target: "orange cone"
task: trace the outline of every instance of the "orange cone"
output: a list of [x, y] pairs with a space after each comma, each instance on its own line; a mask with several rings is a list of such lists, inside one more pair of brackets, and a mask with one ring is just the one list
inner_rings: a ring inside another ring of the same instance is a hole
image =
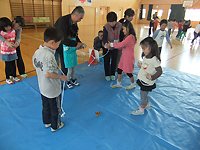
[[96, 59], [94, 50], [92, 50], [88, 63], [88, 66], [97, 64], [97, 60]]

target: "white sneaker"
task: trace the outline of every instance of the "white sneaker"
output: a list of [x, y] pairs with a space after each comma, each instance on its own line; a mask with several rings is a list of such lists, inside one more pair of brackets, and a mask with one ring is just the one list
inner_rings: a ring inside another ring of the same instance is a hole
[[47, 128], [51, 126], [51, 124], [45, 124], [46, 129]]
[[135, 88], [136, 88], [136, 84], [134, 84], [136, 83], [132, 84], [125, 88], [128, 90]]
[[144, 113], [144, 111], [136, 110], [131, 113], [134, 115], [143, 115]]
[[51, 128], [51, 131], [54, 132], [60, 129], [64, 126], [64, 122], [61, 122], [61, 124], [58, 129], [55, 129]]
[[18, 82], [22, 81], [16, 77], [13, 77], [13, 80], [17, 82]]
[[6, 83], [10, 85], [13, 84], [15, 83], [11, 80], [10, 79], [6, 79]]
[[111, 86], [111, 88], [121, 88], [122, 86], [122, 85], [118, 83], [116, 84]]

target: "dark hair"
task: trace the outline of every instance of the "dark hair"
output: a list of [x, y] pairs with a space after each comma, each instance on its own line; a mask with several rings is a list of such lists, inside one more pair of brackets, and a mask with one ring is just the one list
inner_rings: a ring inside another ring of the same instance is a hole
[[70, 26], [69, 32], [68, 36], [72, 36], [70, 37], [75, 38], [76, 37], [78, 32], [78, 28], [76, 24], [74, 24]]
[[160, 27], [162, 24], [166, 24], [167, 26], [168, 21], [166, 19], [162, 19], [160, 23]]
[[131, 8], [127, 9], [124, 13], [124, 17], [128, 16], [129, 17], [133, 17], [135, 15], [135, 11]]
[[60, 41], [61, 39], [62, 41], [63, 36], [61, 32], [60, 32], [54, 27], [50, 27], [46, 29], [44, 33], [44, 40], [45, 42], [49, 42], [50, 40], [54, 40], [56, 42]]
[[18, 26], [25, 27], [25, 19], [24, 18], [20, 16], [16, 16], [14, 19], [16, 22], [17, 23], [20, 25]]
[[173, 21], [176, 21], [176, 19], [173, 19]]
[[100, 33], [104, 33], [103, 32], [101, 29], [98, 33], [99, 36]]
[[122, 23], [122, 26], [127, 27], [125, 28], [129, 30], [129, 36], [131, 34], [135, 37], [135, 41], [137, 41], [136, 34], [132, 24], [130, 21], [126, 20], [126, 21]]
[[107, 15], [107, 22], [112, 22], [117, 21], [117, 14], [114, 12], [109, 12]]
[[[140, 45], [143, 45], [150, 48], [151, 52], [150, 52], [152, 55], [152, 57], [156, 56], [158, 60], [162, 61], [161, 60], [160, 58], [159, 49], [157, 43], [152, 37], [148, 37], [144, 39], [140, 42]], [[142, 56], [143, 58], [144, 54], [143, 52]]]
[[4, 30], [2, 31], [6, 32], [5, 27], [11, 26], [12, 28], [12, 22], [10, 21], [11, 20], [6, 17], [2, 17], [1, 19], [0, 17], [0, 31]]
[[80, 6], [77, 6], [72, 12], [72, 14], [76, 14], [77, 17], [79, 14], [83, 14], [84, 16], [85, 13], [84, 8]]

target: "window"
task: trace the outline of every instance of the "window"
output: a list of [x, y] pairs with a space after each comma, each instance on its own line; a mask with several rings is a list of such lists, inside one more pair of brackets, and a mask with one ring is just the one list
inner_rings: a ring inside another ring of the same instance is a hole
[[142, 14], [142, 18], [145, 18], [146, 16], [146, 9], [143, 9]]
[[168, 14], [167, 21], [169, 18], [171, 13], [171, 9], [169, 9]]
[[186, 9], [185, 14], [185, 20], [198, 21], [200, 21], [200, 17], [197, 15], [200, 14], [200, 9]]
[[163, 12], [162, 8], [161, 10], [153, 9], [152, 12], [152, 17], [150, 18], [153, 18], [153, 13], [154, 15], [156, 11], [157, 13], [157, 15], [160, 19], [162, 16]]
[[158, 17], [161, 18], [163, 13], [163, 10], [158, 10]]

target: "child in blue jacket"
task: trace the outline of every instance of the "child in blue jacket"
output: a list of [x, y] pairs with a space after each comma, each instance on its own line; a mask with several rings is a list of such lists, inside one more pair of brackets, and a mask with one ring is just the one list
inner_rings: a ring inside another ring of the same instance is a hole
[[[80, 84], [75, 81], [76, 77], [75, 79], [75, 68], [78, 64], [77, 59], [77, 55], [76, 50], [80, 48], [81, 47], [70, 47], [63, 44], [63, 53], [65, 68], [68, 68], [67, 77], [67, 87], [71, 89], [72, 88], [73, 88], [72, 84], [76, 85], [77, 86]], [[76, 40], [77, 33], [78, 29], [77, 26], [73, 26], [72, 24], [72, 28], [71, 26], [70, 31], [68, 37], [71, 40]], [[71, 85], [70, 78], [72, 79], [72, 83]]]

